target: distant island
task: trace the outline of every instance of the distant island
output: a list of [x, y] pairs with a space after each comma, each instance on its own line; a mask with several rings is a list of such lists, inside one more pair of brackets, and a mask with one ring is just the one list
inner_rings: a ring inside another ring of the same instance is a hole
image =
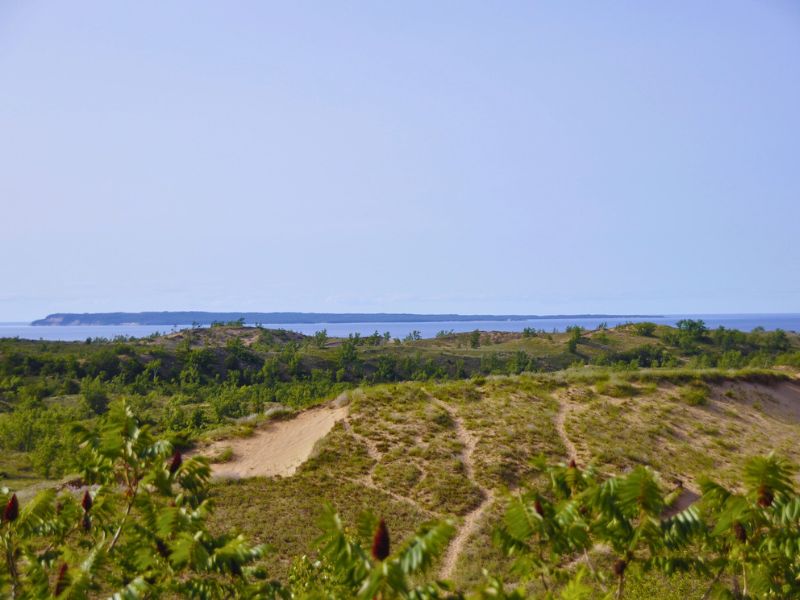
[[475, 315], [441, 314], [385, 313], [315, 313], [293, 312], [214, 312], [192, 311], [164, 311], [160, 312], [65, 313], [54, 313], [30, 323], [36, 326], [100, 325], [151, 325], [166, 326], [195, 324], [200, 325], [209, 325], [216, 322], [231, 322], [240, 321], [251, 324], [259, 323], [280, 325], [326, 323], [392, 323], [453, 321], [458, 322], [483, 321], [523, 321], [533, 319], [596, 318], [656, 318], [661, 315], [623, 315], [601, 314], [553, 315]]

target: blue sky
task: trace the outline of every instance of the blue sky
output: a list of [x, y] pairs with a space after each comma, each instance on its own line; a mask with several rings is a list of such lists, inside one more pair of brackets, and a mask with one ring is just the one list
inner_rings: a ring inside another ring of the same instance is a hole
[[165, 310], [173, 309], [536, 313], [619, 312], [800, 312], [800, 9], [795, 2], [544, 3], [430, 2], [364, 3], [330, 2], [6, 2], [0, 4], [0, 321], [23, 320], [58, 311]]

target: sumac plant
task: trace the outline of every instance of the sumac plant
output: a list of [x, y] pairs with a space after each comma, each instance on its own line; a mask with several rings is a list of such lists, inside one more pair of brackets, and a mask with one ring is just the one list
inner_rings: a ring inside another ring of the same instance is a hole
[[264, 548], [250, 545], [242, 536], [211, 535], [204, 524], [212, 509], [206, 496], [210, 469], [205, 460], [197, 458], [183, 459], [168, 442], [155, 440], [124, 403], [114, 405], [102, 425], [97, 431], [79, 430], [79, 438], [88, 450], [78, 489], [46, 490], [23, 503], [5, 489], [0, 496], [4, 512], [0, 530], [3, 566], [0, 570], [0, 598], [77, 598], [113, 596], [122, 599], [172, 597], [222, 598], [237, 597], [275, 597], [278, 588], [266, 580], [262, 569], [253, 565], [264, 553]]
[[742, 484], [736, 492], [710, 480], [702, 482], [702, 506], [709, 528], [703, 552], [706, 561], [713, 573], [713, 589], [716, 594], [745, 598], [800, 598], [800, 498], [793, 487], [794, 469], [788, 462], [771, 455], [766, 457], [753, 457], [745, 463], [742, 473]]
[[[326, 598], [332, 597], [368, 599], [381, 598], [431, 599], [457, 597], [450, 594], [451, 584], [426, 576], [446, 547], [454, 531], [454, 524], [448, 520], [427, 523], [408, 539], [393, 548], [386, 522], [368, 512], [361, 515], [353, 535], [348, 534], [339, 517], [330, 506], [326, 506], [320, 523], [323, 533], [318, 540], [320, 560], [309, 568], [303, 587], [294, 590], [297, 597]], [[324, 577], [317, 576], [316, 571], [324, 573]], [[330, 590], [337, 590], [337, 594], [331, 595]]]
[[681, 510], [669, 508], [683, 493], [682, 487], [665, 491], [655, 472], [640, 465], [624, 475], [602, 479], [591, 467], [583, 470], [574, 464], [547, 467], [540, 461], [538, 465], [550, 480], [546, 489], [526, 491], [510, 498], [502, 526], [495, 531], [495, 541], [514, 561], [514, 570], [520, 580], [534, 583], [541, 591], [536, 597], [558, 598], [570, 590], [569, 598], [624, 598], [626, 578], [653, 570], [667, 576], [680, 572], [692, 572], [705, 589], [700, 598], [800, 598], [800, 500], [792, 484], [793, 471], [788, 463], [772, 455], [752, 458], [745, 462], [738, 491], [732, 491], [709, 479], [701, 481], [701, 497]]

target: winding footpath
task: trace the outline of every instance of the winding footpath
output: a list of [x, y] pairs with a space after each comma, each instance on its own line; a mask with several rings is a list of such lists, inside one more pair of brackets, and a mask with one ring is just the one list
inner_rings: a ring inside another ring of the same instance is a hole
[[569, 406], [566, 400], [559, 398], [559, 410], [555, 418], [555, 424], [558, 435], [566, 449], [567, 450], [568, 460], [577, 462], [578, 457], [577, 448], [569, 437], [566, 432], [565, 425], [566, 420], [569, 410]]
[[477, 444], [477, 439], [464, 425], [462, 420], [448, 404], [436, 399], [435, 402], [449, 414], [454, 422], [457, 438], [463, 446], [461, 457], [469, 481], [480, 490], [482, 497], [481, 503], [464, 517], [463, 521], [455, 536], [451, 541], [443, 558], [440, 573], [440, 578], [449, 579], [454, 571], [459, 557], [467, 541], [477, 530], [482, 517], [494, 499], [494, 491], [480, 484], [475, 477], [475, 471], [473, 457]]
[[[462, 447], [460, 459], [464, 466], [467, 478], [472, 484], [480, 490], [481, 498], [480, 504], [466, 515], [450, 543], [442, 560], [439, 576], [444, 580], [451, 577], [455, 569], [457, 561], [470, 537], [476, 532], [484, 514], [495, 498], [494, 491], [481, 485], [476, 478], [473, 457], [478, 440], [464, 425], [463, 421], [451, 406], [429, 394], [431, 401], [447, 412], [453, 421], [456, 436]], [[373, 441], [354, 431], [348, 418], [344, 420], [344, 428], [358, 442], [366, 447], [369, 457], [375, 462], [367, 475], [358, 481], [361, 485], [384, 493], [398, 501], [413, 505], [420, 511], [432, 516], [440, 516], [410, 498], [403, 496], [379, 486], [374, 480], [374, 472], [383, 456]]]

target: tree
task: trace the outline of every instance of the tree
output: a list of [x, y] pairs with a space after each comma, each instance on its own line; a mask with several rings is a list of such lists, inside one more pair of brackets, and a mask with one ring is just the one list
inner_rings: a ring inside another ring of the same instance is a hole
[[325, 348], [328, 341], [328, 335], [326, 329], [321, 329], [323, 330], [316, 331], [313, 336], [314, 342], [317, 347], [321, 349]]
[[581, 326], [567, 326], [566, 331], [569, 335], [567, 343], [569, 353], [576, 353], [577, 349], [577, 345], [581, 338], [583, 330]]
[[373, 380], [377, 382], [386, 381], [394, 381], [397, 377], [397, 359], [389, 355], [385, 355], [378, 358], [376, 369], [373, 375]]
[[339, 369], [337, 373], [337, 379], [342, 380], [346, 378], [352, 378], [356, 376], [360, 373], [361, 362], [359, 356], [357, 346], [358, 341], [356, 337], [351, 336], [347, 339], [342, 341], [338, 351], [337, 362]]
[[790, 345], [788, 337], [784, 331], [780, 329], [775, 329], [777, 330], [767, 333], [764, 337], [763, 345], [766, 350], [773, 353], [784, 352], [789, 349]]
[[704, 320], [682, 319], [676, 322], [676, 326], [680, 331], [686, 334], [694, 341], [700, 340], [707, 331]]
[[81, 393], [88, 407], [96, 414], [103, 414], [108, 410], [109, 400], [99, 376], [93, 379], [88, 377], [84, 378], [81, 383]]
[[479, 348], [481, 340], [481, 335], [480, 331], [476, 329], [470, 335], [470, 347], [474, 349]]
[[633, 326], [634, 331], [637, 335], [645, 337], [652, 337], [657, 327], [655, 323], [649, 322], [642, 322], [636, 323]]
[[524, 350], [518, 350], [513, 354], [511, 359], [508, 364], [508, 370], [509, 374], [518, 374], [528, 369], [530, 362], [530, 358]]
[[417, 330], [414, 330], [408, 333], [403, 340], [405, 342], [410, 342], [417, 341], [421, 339], [421, 332]]

